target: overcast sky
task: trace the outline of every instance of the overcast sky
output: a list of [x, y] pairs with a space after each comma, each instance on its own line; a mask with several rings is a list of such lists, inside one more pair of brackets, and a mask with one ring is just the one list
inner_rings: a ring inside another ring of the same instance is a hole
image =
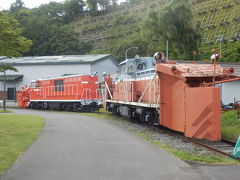
[[[21, 0], [25, 3], [25, 7], [30, 8], [37, 7], [41, 5], [42, 4], [43, 4], [47, 3], [51, 1], [60, 2], [65, 1], [63, 0]], [[9, 9], [11, 4], [15, 2], [15, 0], [0, 0], [0, 10], [7, 9]]]
[[[63, 2], [65, 0], [21, 0], [25, 3], [25, 7], [30, 8], [37, 7], [41, 5], [41, 4], [45, 4], [51, 1], [59, 2]], [[0, 0], [0, 10], [6, 9], [5, 10], [9, 9], [11, 4], [15, 2], [15, 0]], [[118, 0], [118, 2], [123, 2], [126, 0]]]

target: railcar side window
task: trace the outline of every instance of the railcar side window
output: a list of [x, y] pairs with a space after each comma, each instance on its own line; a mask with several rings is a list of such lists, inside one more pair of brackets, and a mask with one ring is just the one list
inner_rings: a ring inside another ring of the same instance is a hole
[[64, 91], [64, 80], [54, 80], [55, 91]]

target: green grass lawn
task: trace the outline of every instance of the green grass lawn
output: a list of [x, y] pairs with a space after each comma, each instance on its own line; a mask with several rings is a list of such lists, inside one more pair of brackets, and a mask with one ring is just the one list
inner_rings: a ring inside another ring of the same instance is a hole
[[0, 113], [12, 113], [12, 111], [8, 110], [3, 111], [5, 110], [0, 110]]
[[236, 141], [240, 135], [240, 117], [238, 116], [236, 111], [230, 111], [228, 112], [224, 112], [221, 117], [222, 136], [223, 139], [227, 139]]
[[20, 115], [5, 115], [1, 114], [0, 117], [0, 173], [1, 175], [4, 171], [4, 170], [11, 166], [15, 161], [29, 146], [36, 139], [39, 134], [45, 123], [44, 119], [43, 118], [38, 116]]

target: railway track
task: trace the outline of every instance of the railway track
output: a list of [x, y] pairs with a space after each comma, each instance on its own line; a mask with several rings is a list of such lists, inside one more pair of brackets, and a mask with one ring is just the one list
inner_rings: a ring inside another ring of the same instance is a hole
[[235, 146], [236, 144], [237, 143], [230, 140], [224, 139], [222, 139], [221, 142], [228, 144], [232, 146]]
[[188, 139], [189, 141], [190, 142], [191, 142], [207, 149], [218, 153], [232, 158], [237, 160], [240, 161], [240, 158], [232, 155], [233, 149], [234, 151], [235, 143], [227, 140], [222, 140], [219, 142], [214, 142], [204, 141]]
[[219, 142], [212, 142], [203, 140], [199, 140], [188, 138], [177, 132], [175, 132], [171, 130], [170, 131], [165, 129], [163, 131], [168, 134], [175, 137], [182, 139], [185, 142], [192, 143], [205, 148], [209, 150], [213, 151], [222, 155], [230, 157], [236, 160], [240, 161], [240, 158], [232, 155], [232, 153], [236, 144], [235, 142], [225, 139], [223, 139]]

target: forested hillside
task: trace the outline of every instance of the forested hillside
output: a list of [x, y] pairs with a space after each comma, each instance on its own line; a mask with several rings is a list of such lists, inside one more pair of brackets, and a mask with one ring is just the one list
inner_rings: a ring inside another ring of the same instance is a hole
[[152, 56], [155, 51], [162, 51], [166, 49], [166, 44], [168, 41], [169, 55], [169, 59], [208, 60], [212, 48], [220, 49], [223, 56], [222, 61], [240, 62], [240, 0], [135, 0], [127, 0], [127, 2], [118, 5], [116, 0], [67, 0], [60, 3], [52, 2], [42, 5], [37, 8], [29, 9], [24, 6], [24, 0], [16, 0], [8, 11], [2, 11], [3, 14], [17, 20], [21, 29], [21, 35], [32, 41], [32, 45], [27, 53], [23, 51], [21, 54], [25, 56], [48, 55], [110, 53], [119, 61], [124, 59], [126, 49], [130, 47], [138, 47], [138, 50], [134, 50], [129, 51], [129, 57], [138, 54], [145, 56]]
[[[160, 7], [164, 7], [164, 5], [168, 4], [170, 0], [136, 0], [133, 4], [127, 3], [119, 6], [117, 10], [107, 13], [103, 12], [91, 17], [88, 13], [80, 16], [79, 18], [72, 23], [72, 25], [77, 33], [79, 33], [79, 41], [83, 43], [88, 43], [93, 48], [90, 53], [99, 53], [110, 52], [114, 54], [115, 56], [123, 58], [125, 49], [132, 46], [138, 46], [141, 50], [139, 53], [150, 55], [155, 51], [166, 47], [159, 45], [159, 49], [155, 46], [146, 51], [142, 37], [140, 26], [141, 22], [147, 15], [151, 11], [158, 11]], [[201, 42], [198, 49], [195, 50], [198, 54], [196, 58], [208, 59], [211, 48], [216, 48], [220, 49], [220, 42], [221, 44], [221, 52], [224, 56], [223, 60], [228, 61], [240, 61], [240, 46], [239, 42], [240, 38], [240, 0], [190, 0], [193, 18], [193, 24], [198, 30], [201, 36]], [[181, 58], [178, 53], [171, 55], [171, 48], [170, 51], [170, 57], [175, 58]], [[147, 27], [151, 29], [155, 27]]]

